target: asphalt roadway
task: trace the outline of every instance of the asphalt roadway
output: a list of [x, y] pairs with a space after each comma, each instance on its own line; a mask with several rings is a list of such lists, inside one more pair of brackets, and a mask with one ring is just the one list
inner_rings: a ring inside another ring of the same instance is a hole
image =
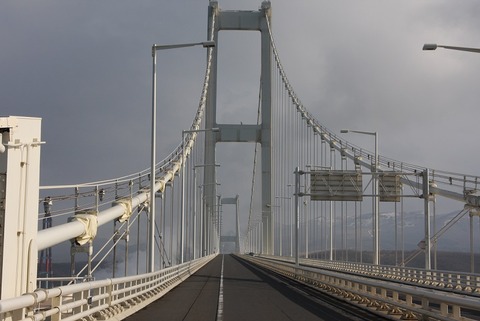
[[351, 307], [342, 307], [340, 302], [326, 298], [320, 294], [305, 289], [284, 279], [273, 276], [231, 255], [219, 255], [209, 263], [174, 289], [158, 300], [126, 319], [130, 321], [153, 321], [162, 320], [175, 321], [179, 320], [192, 321], [236, 321], [273, 320], [277, 321], [296, 320], [306, 321], [313, 320], [381, 320], [377, 317]]

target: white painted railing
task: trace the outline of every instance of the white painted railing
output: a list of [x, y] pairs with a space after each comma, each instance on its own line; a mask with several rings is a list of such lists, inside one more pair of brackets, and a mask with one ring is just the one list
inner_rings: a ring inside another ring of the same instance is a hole
[[56, 287], [64, 286], [72, 284], [80, 283], [93, 280], [93, 278], [88, 279], [87, 277], [78, 277], [74, 276], [72, 277], [47, 277], [37, 278], [37, 288], [44, 288], [44, 289]]
[[443, 290], [432, 289], [369, 278], [369, 277], [331, 271], [301, 265], [296, 267], [294, 263], [290, 263], [271, 260], [260, 257], [245, 256], [241, 258], [312, 287], [320, 291], [340, 298], [351, 303], [365, 308], [385, 316], [396, 316], [402, 319], [415, 320], [422, 320], [430, 318], [437, 320], [480, 320], [480, 306], [478, 297], [471, 295], [462, 295]]
[[[354, 274], [406, 284], [410, 284], [430, 288], [444, 289], [455, 293], [472, 295], [480, 297], [480, 274], [466, 273], [450, 271], [428, 270], [417, 268], [382, 265], [376, 265], [364, 263], [346, 262], [321, 260], [300, 258], [299, 261], [301, 265], [319, 268], [346, 273]], [[294, 258], [288, 257], [262, 256], [261, 257], [272, 260], [278, 260], [286, 262], [294, 262]]]
[[4, 321], [25, 320], [49, 320], [53, 321], [62, 320], [78, 320], [86, 317], [90, 320], [107, 320], [111, 319], [120, 320], [134, 313], [165, 294], [203, 266], [216, 256], [211, 255], [155, 272], [140, 275], [86, 282], [49, 289], [38, 289], [34, 292], [25, 294], [20, 297], [3, 300], [0, 300], [0, 320]]

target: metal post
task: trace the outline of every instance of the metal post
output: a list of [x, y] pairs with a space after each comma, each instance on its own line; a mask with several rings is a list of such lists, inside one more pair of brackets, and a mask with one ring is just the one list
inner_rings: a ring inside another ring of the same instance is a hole
[[201, 257], [206, 256], [206, 224], [205, 205], [205, 198], [203, 186], [201, 186], [201, 197], [201, 230], [200, 228], [201, 234]]
[[[136, 274], [139, 274], [139, 267], [140, 261], [139, 263], [140, 255], [139, 247], [140, 243], [140, 236], [141, 216], [139, 212], [137, 220], [137, 240], [136, 261]], [[140, 209], [140, 207], [137, 208]]]
[[[329, 260], [333, 262], [334, 254], [334, 205], [333, 201], [329, 201], [330, 213], [330, 218], [329, 227], [330, 231], [329, 232], [330, 236], [329, 245]], [[333, 160], [334, 152], [334, 148], [333, 150], [332, 145], [330, 145], [330, 165], [331, 169], [335, 169], [335, 163]]]
[[[173, 266], [174, 262], [173, 246], [174, 240], [174, 218], [175, 220], [174, 214], [174, 210], [175, 190], [175, 185], [173, 181], [172, 180], [171, 187], [170, 210], [170, 230], [169, 235], [170, 239], [169, 244], [170, 257], [169, 255], [170, 261], [170, 266]], [[175, 263], [178, 264], [178, 263], [175, 259]]]
[[378, 158], [378, 136], [377, 132], [374, 132], [375, 142], [375, 158], [374, 165], [375, 167], [373, 171], [373, 180], [374, 178], [373, 185], [374, 189], [373, 198], [374, 225], [374, 260], [373, 264], [378, 265], [380, 264], [380, 256], [379, 233], [379, 200], [378, 193], [379, 189], [378, 172], [379, 159]]
[[236, 235], [237, 233], [236, 241], [236, 245], [235, 250], [237, 254], [240, 254], [240, 232], [239, 213], [239, 198], [237, 194], [236, 196]]
[[[215, 228], [214, 240], [214, 244], [216, 244], [216, 248], [218, 251], [219, 254], [220, 252], [220, 242], [221, 228], [220, 221], [221, 213], [220, 215], [221, 207], [221, 195], [217, 195], [217, 210], [214, 221], [214, 224], [216, 224]], [[215, 249], [214, 247], [214, 252], [216, 252]], [[216, 236], [217, 239], [215, 239]]]
[[333, 255], [334, 249], [333, 251], [334, 239], [334, 227], [333, 229], [334, 219], [333, 203], [331, 200], [329, 205], [330, 211], [330, 217], [329, 230], [330, 235], [329, 246], [329, 260], [332, 261], [333, 261]]
[[196, 181], [196, 168], [197, 167], [193, 166], [193, 258], [195, 261], [196, 257], [196, 249], [197, 227], [197, 199], [196, 194], [197, 196]]
[[471, 273], [475, 273], [474, 260], [474, 220], [472, 212], [469, 213], [470, 219], [470, 271]]
[[180, 263], [182, 264], [184, 261], [185, 236], [185, 180], [185, 141], [184, 137], [185, 131], [182, 131], [182, 165], [181, 198], [181, 206], [180, 229]]
[[[114, 234], [113, 241], [114, 245], [113, 250], [113, 255], [112, 278], [115, 278], [116, 276], [117, 257], [117, 246], [118, 234], [119, 232], [116, 227], [117, 221], [116, 219], [114, 222]], [[74, 245], [72, 242], [72, 249]], [[73, 272], [72, 275], [73, 277]]]
[[[208, 255], [212, 253], [210, 251], [211, 245], [211, 216], [212, 214], [209, 210], [208, 212], [208, 208], [206, 205], [205, 212], [205, 248], [206, 254], [204, 255]], [[208, 198], [208, 197], [206, 194], [205, 197], [206, 201]]]
[[299, 167], [296, 167], [295, 170], [295, 264], [298, 268], [299, 264], [299, 204], [300, 182], [300, 174]]
[[431, 225], [430, 220], [430, 211], [429, 207], [430, 197], [429, 172], [427, 168], [423, 173], [423, 187], [424, 209], [424, 214], [425, 218], [424, 223], [425, 236], [424, 240], [425, 244], [425, 269], [430, 271], [431, 267], [431, 244], [430, 239], [431, 241], [430, 228]]
[[[433, 269], [436, 270], [437, 270], [437, 248], [438, 250], [437, 243], [438, 239], [435, 239], [431, 245], [432, 246], [433, 258]], [[432, 197], [431, 202], [432, 200], [433, 210], [433, 220], [432, 224], [433, 230], [433, 235], [435, 235], [437, 234], [436, 223], [436, 198], [434, 197]]]
[[[160, 220], [162, 223], [162, 227], [161, 232], [159, 237], [160, 241], [160, 247], [159, 251], [160, 259], [159, 261], [160, 265], [160, 269], [164, 269], [166, 267], [165, 258], [166, 257], [167, 257], [165, 245], [166, 243], [166, 225], [167, 197], [166, 195], [167, 189], [165, 186], [164, 191], [160, 196], [161, 206], [162, 209], [160, 215]], [[168, 262], [168, 257], [167, 259], [167, 264]]]
[[373, 220], [372, 218], [374, 236], [373, 243], [373, 264], [377, 265], [380, 264], [380, 256], [379, 233], [379, 200], [378, 193], [379, 189], [378, 174], [379, 161], [378, 152], [378, 132], [372, 132], [353, 130], [344, 129], [339, 132], [344, 133], [355, 133], [367, 135], [371, 135], [375, 137], [375, 157], [374, 161], [372, 165], [372, 189], [373, 195], [372, 200], [372, 204]]
[[[156, 190], [155, 186], [156, 146], [156, 62], [157, 50], [173, 49], [201, 45], [205, 48], [210, 48], [215, 47], [215, 42], [211, 41], [206, 41], [204, 42], [190, 43], [167, 45], [160, 45], [152, 44], [152, 59], [153, 63], [152, 70], [152, 117], [151, 150], [151, 169], [150, 200], [150, 221], [149, 230], [150, 234], [149, 238], [148, 259], [148, 264], [149, 272], [154, 272], [154, 254], [155, 210], [155, 194]], [[183, 255], [182, 260], [183, 262]]]
[[150, 183], [150, 203], [149, 220], [149, 224], [148, 257], [148, 267], [147, 272], [154, 272], [154, 248], [155, 240], [154, 242], [155, 228], [155, 177], [156, 155], [156, 51], [155, 44], [152, 48], [152, 104], [151, 129], [152, 127], [151, 136], [151, 160]]
[[303, 207], [304, 211], [305, 230], [305, 258], [309, 259], [309, 222], [308, 212], [307, 210], [305, 202]]

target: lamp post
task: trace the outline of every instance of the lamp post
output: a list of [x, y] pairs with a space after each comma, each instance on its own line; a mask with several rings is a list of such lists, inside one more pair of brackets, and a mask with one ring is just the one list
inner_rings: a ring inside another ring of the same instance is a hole
[[294, 213], [295, 219], [294, 217], [295, 223], [295, 251], [294, 249], [295, 255], [295, 266], [298, 267], [299, 265], [299, 249], [300, 251], [299, 244], [299, 220], [300, 222], [299, 213], [300, 208], [299, 197], [305, 196], [304, 195], [304, 194], [300, 192], [300, 176], [304, 174], [304, 172], [300, 170], [298, 166], [297, 166], [294, 173], [295, 175], [295, 195], [294, 193], [295, 209]]
[[430, 51], [435, 50], [438, 48], [441, 48], [454, 50], [471, 52], [480, 53], [480, 49], [478, 48], [461, 47], [453, 46], [449, 46], [433, 44], [424, 44], [423, 48], [422, 49], [426, 51]]
[[[438, 49], [436, 48], [441, 48], [454, 50], [471, 52], [476, 53], [480, 53], [480, 48], [461, 47], [455, 46], [449, 46], [433, 44], [424, 44], [423, 49], [429, 51]], [[426, 219], [425, 226], [425, 232], [426, 236], [425, 238], [426, 242], [425, 247], [425, 251], [426, 255], [425, 260], [425, 268], [430, 270], [431, 266], [430, 253], [430, 242], [429, 238], [430, 232], [429, 228], [430, 226], [430, 219], [428, 213], [425, 218]], [[425, 199], [425, 212], [429, 213], [428, 205], [429, 203], [429, 199], [427, 196]], [[435, 270], [436, 268], [436, 257], [437, 253], [436, 244], [434, 244], [434, 250]], [[427, 190], [429, 182], [426, 178], [424, 183]], [[473, 260], [471, 260], [472, 268], [472, 274], [473, 272]], [[429, 176], [428, 175], [428, 171], [425, 171], [425, 175]], [[471, 238], [473, 234], [471, 231]], [[472, 216], [470, 216], [470, 217], [472, 221]], [[434, 218], [435, 220], [435, 213]]]
[[148, 265], [148, 271], [153, 272], [155, 268], [154, 267], [155, 223], [155, 205], [156, 181], [155, 177], [156, 157], [156, 59], [158, 50], [162, 50], [171, 49], [201, 45], [205, 48], [210, 48], [215, 47], [215, 41], [206, 41], [206, 42], [165, 45], [152, 44], [152, 110], [151, 152], [150, 194], [150, 211], [149, 232]]
[[373, 264], [377, 265], [380, 264], [380, 258], [379, 235], [379, 201], [378, 196], [379, 192], [379, 188], [378, 175], [377, 177], [379, 163], [378, 154], [378, 132], [372, 132], [352, 130], [345, 129], [340, 131], [342, 133], [354, 133], [375, 136], [375, 152], [374, 169], [372, 170], [373, 176], [372, 175], [373, 183], [372, 187], [373, 193], [373, 202], [372, 200], [373, 218], [374, 241], [373, 248]]
[[185, 237], [185, 146], [185, 134], [211, 131], [214, 132], [218, 132], [220, 128], [213, 128], [209, 129], [186, 130], [182, 130], [182, 165], [183, 169], [182, 178], [182, 182], [181, 205], [181, 234], [180, 238], [181, 240], [180, 253], [181, 263], [184, 263], [184, 259]]

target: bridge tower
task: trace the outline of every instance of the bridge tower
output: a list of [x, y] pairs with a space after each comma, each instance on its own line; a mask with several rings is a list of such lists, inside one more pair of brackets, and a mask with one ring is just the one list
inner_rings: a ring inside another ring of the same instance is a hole
[[[263, 227], [262, 254], [273, 254], [273, 223], [271, 210], [272, 198], [271, 186], [272, 182], [271, 168], [272, 164], [272, 146], [271, 142], [272, 132], [271, 94], [272, 88], [271, 80], [272, 68], [272, 52], [267, 20], [271, 18], [271, 1], [263, 1], [259, 11], [221, 11], [217, 1], [210, 1], [209, 8], [209, 25], [208, 36], [210, 41], [213, 35], [217, 45], [213, 53], [212, 68], [206, 107], [206, 118], [205, 125], [206, 129], [219, 128], [219, 132], [207, 131], [205, 143], [205, 164], [212, 164], [204, 168], [206, 205], [206, 214], [215, 217], [216, 202], [215, 151], [215, 144], [221, 142], [252, 142], [261, 144], [262, 198], [262, 219]], [[216, 119], [217, 103], [217, 64], [218, 33], [223, 30], [250, 31], [260, 31], [261, 37], [261, 124], [219, 124]], [[210, 30], [214, 19], [215, 20], [214, 29]]]
[[235, 253], [239, 254], [240, 252], [240, 234], [239, 213], [238, 211], [239, 207], [239, 197], [237, 194], [236, 197], [232, 198], [222, 198], [221, 200], [221, 204], [222, 206], [227, 204], [230, 205], [235, 205], [235, 209], [236, 227], [235, 231], [236, 235], [234, 236], [224, 236], [220, 235], [220, 241], [221, 243], [226, 242], [231, 242], [235, 243]]
[[41, 118], [17, 117], [11, 116], [9, 117], [0, 117], [0, 299], [17, 297], [27, 292], [32, 292], [36, 287], [37, 266], [38, 254], [36, 243], [38, 224], [40, 152], [41, 136]]

